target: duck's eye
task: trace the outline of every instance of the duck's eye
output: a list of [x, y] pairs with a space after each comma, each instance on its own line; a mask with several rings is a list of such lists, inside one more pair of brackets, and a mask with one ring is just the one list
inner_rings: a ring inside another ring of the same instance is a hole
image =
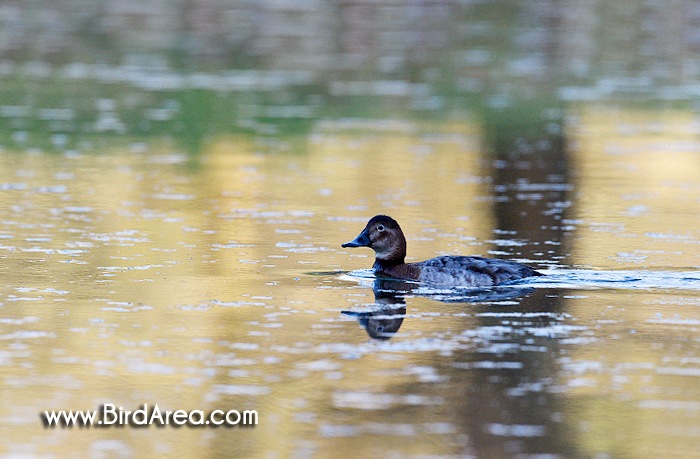
[[380, 232], [383, 232], [385, 229], [384, 225], [380, 225], [382, 224], [378, 225], [376, 229]]

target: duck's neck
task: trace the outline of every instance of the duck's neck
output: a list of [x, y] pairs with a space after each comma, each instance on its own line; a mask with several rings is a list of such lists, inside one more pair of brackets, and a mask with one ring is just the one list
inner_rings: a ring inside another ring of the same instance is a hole
[[391, 243], [387, 245], [384, 244], [380, 247], [372, 247], [375, 251], [375, 261], [373, 266], [374, 272], [382, 271], [386, 271], [394, 267], [404, 264], [406, 255], [406, 240], [400, 228], [397, 228], [396, 237], [391, 239]]
[[404, 258], [402, 257], [400, 258], [384, 259], [380, 258], [376, 258], [374, 263], [373, 268], [375, 272], [386, 271], [396, 266], [404, 264]]

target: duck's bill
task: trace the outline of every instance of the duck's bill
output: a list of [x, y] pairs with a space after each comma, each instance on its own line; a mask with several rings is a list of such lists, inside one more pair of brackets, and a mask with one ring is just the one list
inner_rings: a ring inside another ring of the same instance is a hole
[[353, 240], [348, 242], [341, 245], [341, 247], [345, 248], [352, 247], [369, 247], [371, 244], [368, 233], [365, 229], [364, 231]]

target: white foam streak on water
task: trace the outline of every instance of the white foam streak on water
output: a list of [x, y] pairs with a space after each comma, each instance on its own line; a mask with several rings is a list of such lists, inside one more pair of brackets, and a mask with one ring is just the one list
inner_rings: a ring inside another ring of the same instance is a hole
[[667, 289], [700, 290], [700, 271], [646, 271], [638, 270], [632, 271], [604, 270], [548, 270], [542, 272], [546, 276], [528, 280], [527, 285], [540, 288], [550, 287], [554, 288], [599, 289], [643, 289], [654, 290]]
[[[666, 289], [677, 290], [700, 290], [700, 271], [648, 271], [598, 270], [575, 270], [556, 269], [539, 271], [545, 276], [524, 279], [516, 283], [499, 286], [498, 289], [532, 287], [537, 288], [582, 289], [624, 289], [661, 290]], [[371, 269], [364, 269], [351, 271], [340, 276], [340, 280], [359, 282], [363, 285], [370, 285], [376, 278]], [[436, 288], [422, 285], [414, 293], [425, 295], [447, 294], [470, 289], [462, 287], [456, 289]], [[412, 282], [407, 282], [407, 284], [419, 284]]]

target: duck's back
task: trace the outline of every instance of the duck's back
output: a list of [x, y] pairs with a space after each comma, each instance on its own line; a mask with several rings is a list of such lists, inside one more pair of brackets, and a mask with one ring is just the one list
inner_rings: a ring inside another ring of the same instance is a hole
[[475, 287], [499, 285], [524, 278], [543, 275], [533, 269], [520, 263], [504, 260], [472, 256], [441, 256], [417, 263], [411, 264], [420, 268], [420, 276], [419, 281], [434, 285], [445, 286], [468, 286]]

